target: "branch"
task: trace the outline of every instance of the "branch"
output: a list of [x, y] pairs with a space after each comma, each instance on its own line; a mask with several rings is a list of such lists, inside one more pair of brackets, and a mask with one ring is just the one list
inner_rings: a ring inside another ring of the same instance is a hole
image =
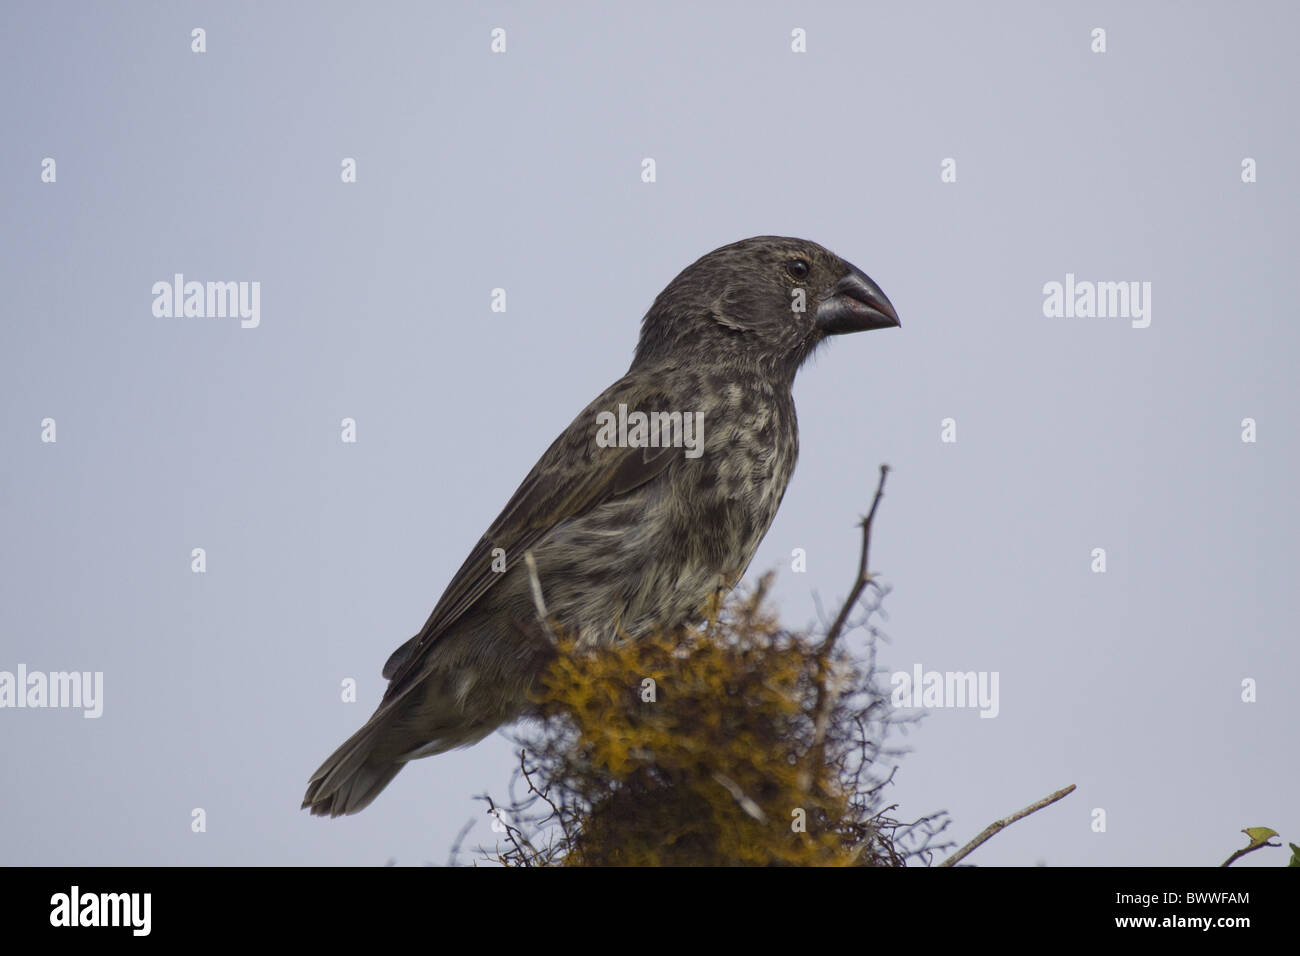
[[567, 817], [561, 807], [557, 805], [550, 795], [551, 786], [548, 784], [544, 790], [538, 789], [532, 778], [532, 773], [537, 771], [537, 767], [530, 771], [526, 764], [526, 749], [520, 748], [520, 773], [528, 787], [528, 791], [543, 801], [551, 808], [552, 816], [558, 823], [564, 836], [566, 843], [572, 844], [573, 840], [570, 834]]
[[533, 601], [543, 633], [550, 641], [553, 646], [558, 645], [558, 640], [549, 622], [549, 615], [542, 592], [536, 562], [530, 550], [525, 552], [524, 558], [528, 573]]
[[868, 584], [872, 583], [872, 576], [868, 570], [868, 563], [872, 522], [879, 504], [882, 498], [885, 481], [890, 468], [887, 464], [881, 464], [880, 469], [880, 478], [871, 507], [866, 517], [862, 520], [863, 538], [857, 577], [851, 593], [842, 606], [819, 651], [820, 659], [825, 660], [830, 654], [853, 608]]
[[[829, 686], [828, 662], [835, 645], [852, 611], [867, 586], [873, 579], [869, 569], [869, 554], [872, 523], [883, 494], [884, 486], [890, 467], [883, 463], [880, 467], [880, 477], [870, 510], [861, 523], [863, 534], [858, 570], [854, 585], [817, 652], [817, 672], [818, 686], [815, 706], [814, 732], [810, 755], [809, 768], [814, 771], [819, 768], [824, 758], [824, 745], [832, 702]], [[805, 781], [809, 778], [805, 772]]]
[[495, 821], [501, 824], [506, 835], [523, 866], [531, 866], [531, 858], [525, 851], [519, 840], [522, 835], [522, 831], [518, 831], [510, 824], [508, 816], [503, 818], [499, 809], [495, 804], [490, 795], [485, 794], [478, 798], [485, 801], [489, 806], [488, 814], [493, 817]]
[[1013, 823], [1065, 797], [1077, 788], [1072, 784], [1007, 817], [992, 823], [973, 840], [952, 856], [938, 865], [942, 867], [952, 867], [1001, 830]]
[[459, 832], [452, 845], [446, 866], [453, 867], [457, 865], [456, 861], [459, 855], [461, 846], [465, 838], [475, 825], [475, 821], [472, 817], [462, 828]]
[[727, 790], [745, 812], [760, 823], [767, 823], [767, 818], [761, 807], [745, 794], [742, 789], [735, 781], [719, 772], [714, 772], [712, 776], [714, 780]]
[[1250, 845], [1233, 853], [1220, 867], [1225, 867], [1229, 866], [1238, 859], [1249, 853], [1266, 846], [1279, 848], [1282, 844], [1268, 842], [1271, 837], [1278, 836], [1277, 832], [1269, 828], [1262, 827], [1241, 830], [1250, 838]]

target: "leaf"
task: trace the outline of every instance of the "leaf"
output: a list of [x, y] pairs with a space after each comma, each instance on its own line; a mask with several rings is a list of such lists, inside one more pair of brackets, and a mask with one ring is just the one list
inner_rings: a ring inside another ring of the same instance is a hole
[[1247, 849], [1253, 849], [1262, 846], [1267, 845], [1269, 838], [1280, 836], [1275, 830], [1265, 827], [1253, 827], [1244, 829], [1241, 832], [1245, 833], [1250, 839], [1250, 845]]
[[1288, 844], [1293, 852], [1292, 858], [1288, 864], [1288, 867], [1300, 867], [1300, 847], [1293, 843]]

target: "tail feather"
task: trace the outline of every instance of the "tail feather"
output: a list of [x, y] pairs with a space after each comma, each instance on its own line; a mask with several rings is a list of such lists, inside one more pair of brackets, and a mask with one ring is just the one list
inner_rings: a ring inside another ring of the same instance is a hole
[[302, 805], [314, 815], [334, 817], [356, 813], [370, 804], [404, 766], [405, 761], [376, 754], [376, 745], [383, 729], [382, 724], [372, 721], [364, 726], [338, 748], [312, 775]]
[[[480, 684], [478, 669], [461, 665], [455, 669], [432, 669], [391, 686], [371, 718], [328, 757], [311, 777], [301, 806], [315, 815], [335, 817], [357, 813], [371, 803], [408, 761], [474, 744], [520, 713], [526, 695], [520, 681], [503, 683], [495, 675], [488, 685]], [[406, 644], [393, 655], [397, 658], [406, 648]]]

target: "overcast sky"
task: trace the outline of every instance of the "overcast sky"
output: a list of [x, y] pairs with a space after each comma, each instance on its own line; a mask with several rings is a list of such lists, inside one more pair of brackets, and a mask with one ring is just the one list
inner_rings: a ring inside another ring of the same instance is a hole
[[[467, 845], [494, 840], [476, 794], [506, 795], [514, 758], [504, 737], [413, 764], [360, 816], [326, 821], [298, 809], [309, 774], [375, 707], [387, 654], [420, 628], [455, 569], [553, 437], [629, 364], [643, 311], [680, 269], [711, 248], [758, 233], [813, 238], [870, 274], [898, 307], [902, 329], [834, 340], [796, 381], [802, 456], [782, 507], [749, 571], [778, 570], [775, 598], [787, 626], [804, 626], [848, 588], [878, 463], [895, 468], [878, 518], [872, 565], [893, 588], [880, 663], [891, 670], [998, 673], [998, 713], [938, 707], [903, 741], [911, 748], [887, 796], [904, 819], [947, 808], [957, 840], [1071, 782], [1076, 793], [997, 836], [968, 862], [1006, 865], [1219, 864], [1261, 824], [1299, 843], [1297, 586], [1297, 207], [1295, 4], [757, 3], [705, 4], [5, 3], [0, 10], [4, 307], [0, 344], [0, 671], [102, 673], [101, 715], [74, 709], [0, 707], [0, 861], [27, 864], [355, 864], [444, 862], [458, 831], [475, 820]], [[165, 316], [154, 286], [183, 281], [259, 283], [257, 312], [244, 319]], [[1121, 283], [1088, 315], [1086, 283]], [[1288, 851], [1268, 849], [1236, 865], [1284, 865]], [[1053, 314], [1051, 282], [1072, 293], [1068, 315]]]

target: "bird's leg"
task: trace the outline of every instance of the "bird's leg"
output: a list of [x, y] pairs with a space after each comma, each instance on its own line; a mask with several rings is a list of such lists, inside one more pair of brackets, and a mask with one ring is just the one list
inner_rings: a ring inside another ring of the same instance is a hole
[[718, 620], [727, 594], [731, 591], [731, 586], [724, 575], [719, 575], [715, 588], [706, 601], [703, 610], [706, 624], [705, 631], [711, 636], [715, 634]]

